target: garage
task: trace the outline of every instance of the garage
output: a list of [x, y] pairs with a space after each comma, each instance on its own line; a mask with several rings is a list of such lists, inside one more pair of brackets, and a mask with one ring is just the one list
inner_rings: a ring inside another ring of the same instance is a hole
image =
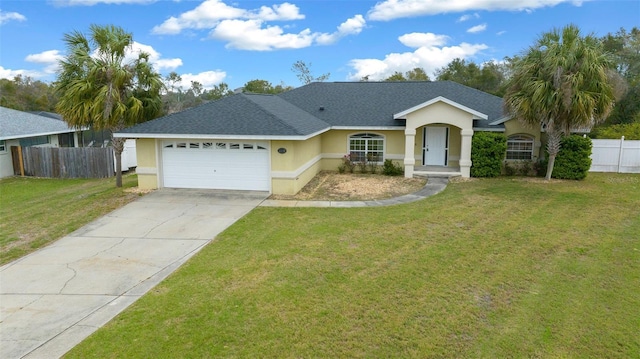
[[264, 141], [247, 141], [175, 140], [164, 140], [162, 144], [162, 178], [164, 187], [175, 188], [187, 188], [270, 191], [270, 174], [268, 142]]

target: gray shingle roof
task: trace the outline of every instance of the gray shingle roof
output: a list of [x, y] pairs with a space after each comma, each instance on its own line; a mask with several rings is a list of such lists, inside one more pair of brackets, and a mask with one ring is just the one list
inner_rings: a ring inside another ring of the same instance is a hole
[[121, 134], [195, 135], [262, 136], [307, 136], [328, 129], [332, 126], [365, 127], [393, 126], [402, 127], [406, 124], [402, 120], [394, 120], [394, 115], [440, 96], [487, 115], [487, 120], [474, 120], [474, 127], [487, 128], [504, 128], [504, 125], [490, 126], [488, 124], [502, 117], [502, 99], [487, 93], [449, 81], [441, 82], [321, 82], [309, 84], [278, 95], [238, 94], [169, 115], [120, 131]]
[[[440, 82], [346, 82], [328, 83], [322, 82], [314, 83], [280, 94], [279, 96], [328, 123], [334, 126], [404, 126], [403, 122], [393, 119], [393, 115], [441, 96], [487, 115], [489, 120], [476, 120], [476, 127], [488, 127], [489, 123], [502, 117], [502, 98], [450, 81]], [[320, 111], [321, 106], [325, 109]]]
[[77, 131], [68, 126], [65, 122], [55, 119], [26, 112], [0, 107], [0, 140], [14, 139], [72, 132]]
[[119, 133], [126, 134], [167, 134], [188, 135], [192, 134], [205, 135], [262, 136], [306, 136], [329, 128], [328, 124], [320, 120], [278, 97], [271, 95], [249, 94], [244, 93], [234, 95], [215, 101], [207, 103], [128, 128]]

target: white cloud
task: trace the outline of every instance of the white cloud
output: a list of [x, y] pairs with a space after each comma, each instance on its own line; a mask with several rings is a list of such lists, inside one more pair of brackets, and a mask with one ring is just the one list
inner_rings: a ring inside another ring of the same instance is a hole
[[49, 50], [36, 54], [29, 54], [25, 59], [25, 61], [39, 64], [45, 66], [43, 70], [45, 74], [53, 74], [57, 72], [59, 68], [59, 61], [65, 57], [57, 50]]
[[326, 33], [318, 34], [317, 37], [316, 42], [321, 45], [328, 45], [334, 43], [341, 38], [348, 35], [354, 35], [359, 34], [366, 25], [366, 21], [362, 15], [358, 14], [353, 17], [348, 19], [337, 27], [337, 31], [330, 34]]
[[495, 34], [499, 36], [500, 36], [506, 33], [508, 31], [503, 31], [505, 30], [501, 31], [500, 31]]
[[436, 70], [446, 65], [456, 58], [468, 58], [489, 47], [484, 44], [473, 44], [463, 43], [453, 46], [444, 46], [449, 37], [442, 35], [438, 35], [430, 33], [411, 33], [399, 37], [399, 40], [405, 45], [417, 49], [413, 52], [395, 53], [388, 54], [382, 59], [357, 59], [351, 60], [350, 65], [355, 71], [349, 75], [349, 80], [358, 80], [364, 77], [368, 77], [371, 81], [382, 80], [390, 76], [396, 72], [405, 72], [413, 69], [417, 67], [423, 68], [428, 75], [432, 76]]
[[127, 52], [126, 57], [126, 61], [130, 61], [135, 60], [138, 56], [140, 52], [146, 52], [149, 56], [149, 61], [152, 65], [156, 71], [169, 70], [173, 70], [183, 65], [181, 58], [173, 58], [165, 59], [161, 58], [161, 54], [157, 51], [151, 46], [139, 43], [134, 41], [131, 48]]
[[180, 88], [185, 91], [191, 88], [191, 82], [196, 81], [202, 84], [204, 89], [209, 90], [213, 88], [216, 85], [220, 84], [226, 77], [226, 72], [219, 70], [213, 71], [207, 71], [195, 74], [189, 73], [180, 75], [181, 81], [175, 85]]
[[398, 38], [401, 43], [408, 47], [418, 48], [425, 46], [441, 46], [447, 43], [449, 37], [445, 35], [438, 35], [431, 33], [417, 33], [416, 32], [403, 35]]
[[289, 3], [285, 3], [269, 7], [263, 6], [259, 9], [255, 10], [248, 10], [230, 6], [219, 0], [206, 0], [195, 8], [179, 15], [178, 17], [171, 17], [161, 24], [153, 28], [152, 32], [156, 34], [177, 34], [186, 29], [209, 29], [214, 28], [224, 20], [241, 19], [245, 20], [280, 21], [304, 19], [304, 15], [300, 14], [297, 6]]
[[270, 6], [265, 6], [255, 9], [246, 9], [240, 8], [235, 5], [228, 5], [222, 0], [206, 0], [194, 8], [185, 12], [176, 17], [172, 16], [161, 24], [154, 27], [151, 31], [156, 34], [178, 34], [187, 29], [201, 30], [210, 28], [209, 37], [215, 39], [227, 42], [226, 47], [243, 50], [262, 51], [268, 51], [282, 49], [295, 49], [307, 47], [313, 44], [326, 45], [334, 43], [343, 37], [360, 33], [367, 23], [362, 15], [356, 15], [348, 19], [337, 27], [336, 31], [332, 33], [313, 32], [308, 28], [296, 33], [287, 33], [284, 29], [290, 26], [271, 25], [267, 22], [300, 20], [305, 18], [296, 5], [287, 2]]
[[279, 5], [273, 5], [272, 7], [262, 6], [258, 12], [252, 11], [247, 12], [249, 18], [254, 18], [263, 20], [268, 21], [274, 21], [297, 20], [303, 19], [306, 17], [299, 13], [299, 8], [295, 5], [288, 3], [284, 3]]
[[10, 21], [26, 21], [26, 17], [23, 15], [19, 13], [15, 12], [5, 12], [1, 10], [0, 11], [0, 24], [3, 24]]
[[[161, 54], [152, 47], [148, 45], [142, 44], [134, 41], [131, 48], [127, 50], [125, 57], [125, 61], [129, 62], [137, 58], [140, 52], [146, 52], [149, 56], [149, 61], [155, 70], [159, 72], [166, 70], [171, 71], [183, 65], [181, 58], [162, 58]], [[42, 72], [34, 71], [28, 71], [32, 77], [41, 77], [57, 73], [59, 69], [59, 63], [65, 56], [58, 50], [49, 50], [39, 53], [26, 55], [25, 61], [38, 64], [43, 66]], [[24, 72], [25, 70], [15, 70]]]
[[461, 16], [456, 22], [464, 22], [475, 18], [476, 19], [480, 18], [480, 15], [477, 13], [473, 13], [475, 14], [466, 14]]
[[580, 6], [583, 2], [589, 0], [520, 0], [516, 1], [508, 0], [478, 0], [474, 1], [464, 0], [449, 0], [445, 1], [437, 0], [385, 0], [377, 3], [369, 12], [367, 17], [371, 20], [386, 21], [401, 18], [414, 17], [447, 13], [463, 12], [476, 10], [495, 11], [531, 11], [539, 8], [548, 7], [552, 7], [562, 3], [571, 3], [576, 6]]
[[477, 33], [485, 31], [487, 27], [486, 23], [484, 24], [482, 24], [474, 26], [466, 30], [468, 31], [465, 32], [472, 33]]
[[0, 78], [8, 79], [12, 80], [17, 76], [19, 75], [26, 76], [33, 78], [40, 78], [44, 76], [46, 76], [45, 75], [37, 71], [20, 69], [21, 70], [15, 70], [7, 69], [2, 66], [0, 66]]
[[260, 20], [224, 20], [211, 31], [210, 37], [228, 42], [226, 47], [244, 50], [265, 51], [280, 49], [294, 49], [307, 47], [311, 45], [315, 37], [308, 28], [297, 34], [290, 33], [285, 34], [282, 28], [278, 26], [272, 26], [262, 27], [264, 22]]
[[91, 6], [102, 3], [105, 4], [113, 4], [117, 5], [122, 4], [147, 4], [156, 2], [156, 0], [53, 0], [53, 3], [57, 6]]

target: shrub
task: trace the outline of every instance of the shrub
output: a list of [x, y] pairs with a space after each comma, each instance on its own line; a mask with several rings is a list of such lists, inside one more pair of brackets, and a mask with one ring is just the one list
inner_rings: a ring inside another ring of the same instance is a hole
[[542, 177], [546, 176], [547, 163], [546, 159], [541, 159], [533, 163], [533, 169], [535, 176]]
[[341, 164], [338, 167], [338, 172], [342, 174], [348, 171], [349, 173], [353, 173], [355, 168], [355, 164], [351, 159], [349, 154], [348, 154], [344, 156], [343, 156]]
[[360, 173], [366, 173], [367, 171], [367, 163], [364, 159], [363, 161], [357, 162], [356, 165], [357, 166]]
[[562, 179], [569, 179], [580, 180], [585, 178], [591, 166], [591, 160], [590, 156], [592, 151], [592, 143], [590, 138], [584, 137], [577, 135], [565, 136], [561, 141], [561, 147], [554, 164], [554, 168], [552, 173], [552, 177]]
[[377, 162], [373, 161], [369, 161], [367, 165], [368, 169], [371, 174], [376, 174], [378, 171], [378, 166]]
[[531, 176], [532, 171], [537, 172], [535, 165], [532, 161], [528, 160], [504, 160], [504, 174], [507, 176], [514, 176], [516, 175], [521, 176]]
[[478, 132], [473, 136], [472, 145], [472, 151], [471, 158], [472, 162], [471, 173], [471, 177], [495, 177], [500, 175], [502, 170], [502, 165], [505, 155], [507, 146], [506, 144], [507, 140], [505, 134], [490, 132]]
[[589, 135], [592, 139], [619, 139], [624, 135], [626, 140], [640, 140], [640, 122], [635, 123], [621, 124], [594, 128]]
[[504, 164], [504, 172], [506, 176], [513, 176], [515, 175], [517, 171], [517, 167], [513, 165], [510, 161], [505, 161]]
[[402, 166], [398, 165], [395, 164], [392, 160], [388, 159], [386, 159], [383, 164], [382, 168], [382, 172], [384, 175], [391, 176], [398, 176], [403, 174], [404, 172]]

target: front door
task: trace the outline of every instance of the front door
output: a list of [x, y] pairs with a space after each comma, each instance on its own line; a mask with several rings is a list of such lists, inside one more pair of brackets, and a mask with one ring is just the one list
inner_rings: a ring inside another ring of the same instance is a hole
[[443, 166], [447, 166], [448, 162], [448, 153], [449, 127], [423, 127], [423, 165]]

